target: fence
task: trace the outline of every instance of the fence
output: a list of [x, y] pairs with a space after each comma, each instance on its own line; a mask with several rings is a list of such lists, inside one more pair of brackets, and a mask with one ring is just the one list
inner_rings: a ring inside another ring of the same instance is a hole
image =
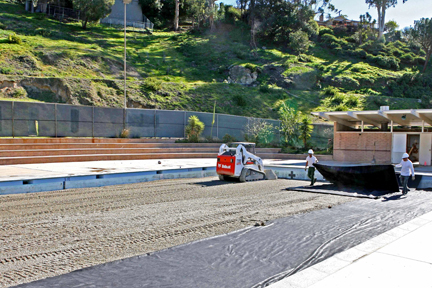
[[[195, 115], [205, 124], [204, 137], [211, 136], [222, 139], [227, 133], [240, 141], [244, 140], [245, 126], [258, 118], [229, 115], [216, 113], [213, 126], [213, 113], [183, 111], [140, 109], [130, 108], [126, 109], [47, 103], [17, 102], [11, 101], [0, 101], [0, 137], [19, 137], [28, 136], [51, 137], [119, 137], [124, 127], [130, 130], [130, 137], [157, 137], [180, 138], [185, 137], [185, 127], [190, 116]], [[328, 139], [333, 139], [333, 125], [314, 124], [311, 142], [316, 147], [327, 148]], [[273, 141], [280, 141], [280, 120], [261, 119], [274, 126]]]
[[[185, 137], [185, 127], [190, 116], [195, 115], [206, 125], [202, 136], [210, 136], [221, 138], [227, 133], [239, 140], [244, 140], [244, 132], [246, 124], [256, 118], [219, 114], [215, 114], [215, 121], [212, 128], [213, 114], [200, 112], [140, 109], [127, 108], [129, 109], [83, 106], [60, 104], [5, 101], [0, 101], [0, 137], [9, 137], [35, 136], [46, 137], [119, 137], [124, 127], [130, 130], [130, 137], [161, 137], [180, 138]], [[264, 119], [275, 127], [274, 131], [275, 141], [279, 140], [279, 128], [280, 122], [276, 120]]]
[[[139, 22], [135, 21], [135, 22], [130, 21], [126, 21], [126, 26], [144, 30], [146, 29], [152, 31], [153, 31], [154, 24], [149, 20], [147, 18], [145, 22]], [[101, 23], [112, 26], [113, 25], [119, 26], [120, 24], [123, 28], [124, 24], [124, 20], [120, 19], [110, 18], [105, 18], [100, 21]]]
[[54, 18], [60, 19], [67, 18], [71, 18], [75, 19], [80, 20], [80, 17], [82, 17], [80, 10], [78, 10], [62, 7], [60, 6], [50, 5], [50, 3], [46, 9], [46, 13], [50, 16]]

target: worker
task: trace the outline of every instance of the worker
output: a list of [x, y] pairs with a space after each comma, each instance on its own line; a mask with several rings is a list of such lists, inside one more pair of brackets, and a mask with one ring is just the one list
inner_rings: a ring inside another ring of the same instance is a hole
[[412, 162], [408, 159], [409, 155], [408, 153], [404, 153], [402, 157], [402, 159], [401, 163], [396, 165], [395, 167], [401, 167], [400, 177], [402, 186], [403, 186], [402, 193], [405, 196], [408, 192], [408, 182], [410, 175], [414, 181], [415, 177], [414, 170]]
[[306, 159], [305, 170], [308, 169], [308, 176], [311, 180], [311, 182], [310, 186], [313, 186], [316, 181], [316, 180], [315, 176], [314, 178], [315, 170], [314, 164], [319, 162], [318, 161], [317, 158], [313, 155], [314, 153], [312, 149], [309, 149], [308, 154], [309, 154]]

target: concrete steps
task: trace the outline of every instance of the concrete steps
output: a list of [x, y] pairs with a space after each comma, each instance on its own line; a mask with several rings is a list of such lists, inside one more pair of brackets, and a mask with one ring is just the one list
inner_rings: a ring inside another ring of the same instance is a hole
[[[128, 160], [163, 159], [194, 158], [216, 158], [221, 143], [175, 143], [175, 139], [120, 139], [108, 138], [109, 139], [98, 138], [14, 138], [0, 139], [0, 165], [66, 162], [97, 161]], [[256, 153], [263, 158], [279, 158], [284, 154], [279, 154], [280, 148], [257, 148]]]

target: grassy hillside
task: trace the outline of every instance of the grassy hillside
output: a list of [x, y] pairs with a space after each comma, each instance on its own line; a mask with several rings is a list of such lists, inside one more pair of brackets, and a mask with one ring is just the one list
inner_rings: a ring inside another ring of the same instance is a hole
[[[336, 35], [331, 31], [323, 30], [313, 43], [308, 53], [296, 56], [278, 47], [261, 47], [254, 56], [248, 45], [248, 28], [241, 23], [233, 24], [220, 24], [216, 33], [180, 33], [156, 31], [151, 35], [141, 32], [129, 30], [127, 34], [128, 72], [128, 107], [168, 109], [183, 109], [208, 112], [213, 111], [213, 103], [217, 100], [217, 112], [222, 113], [270, 118], [277, 118], [278, 107], [284, 102], [304, 112], [315, 110], [376, 109], [381, 105], [389, 105], [393, 108], [430, 108], [431, 90], [430, 72], [425, 76], [417, 73], [425, 57], [421, 50], [403, 43], [377, 44], [367, 42], [359, 47], [350, 41], [349, 35]], [[18, 99], [30, 101], [58, 102], [102, 106], [121, 107], [123, 102], [123, 30], [97, 24], [83, 31], [79, 23], [62, 23], [39, 14], [26, 13], [22, 6], [0, 0], [0, 99]], [[226, 83], [229, 70], [233, 65], [241, 65], [258, 72], [257, 82], [252, 87]], [[15, 34], [22, 40], [21, 44], [11, 42], [8, 38]], [[11, 81], [17, 83], [18, 87], [7, 87]]]

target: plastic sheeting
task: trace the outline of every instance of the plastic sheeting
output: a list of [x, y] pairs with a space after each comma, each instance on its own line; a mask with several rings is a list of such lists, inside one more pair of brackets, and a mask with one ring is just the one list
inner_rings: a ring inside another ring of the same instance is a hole
[[21, 287], [177, 287], [231, 287], [263, 287], [319, 262], [335, 254], [348, 249], [432, 210], [432, 193], [417, 191], [401, 198], [399, 194], [377, 200], [360, 199], [334, 207], [280, 219], [269, 223], [265, 226], [253, 227], [229, 234], [175, 247], [150, 254], [121, 260], [76, 271], [71, 273], [18, 286]]
[[380, 191], [384, 194], [390, 192], [399, 192], [399, 187], [393, 165], [331, 165], [315, 164], [315, 166], [325, 179], [341, 187], [358, 187], [365, 189]]

